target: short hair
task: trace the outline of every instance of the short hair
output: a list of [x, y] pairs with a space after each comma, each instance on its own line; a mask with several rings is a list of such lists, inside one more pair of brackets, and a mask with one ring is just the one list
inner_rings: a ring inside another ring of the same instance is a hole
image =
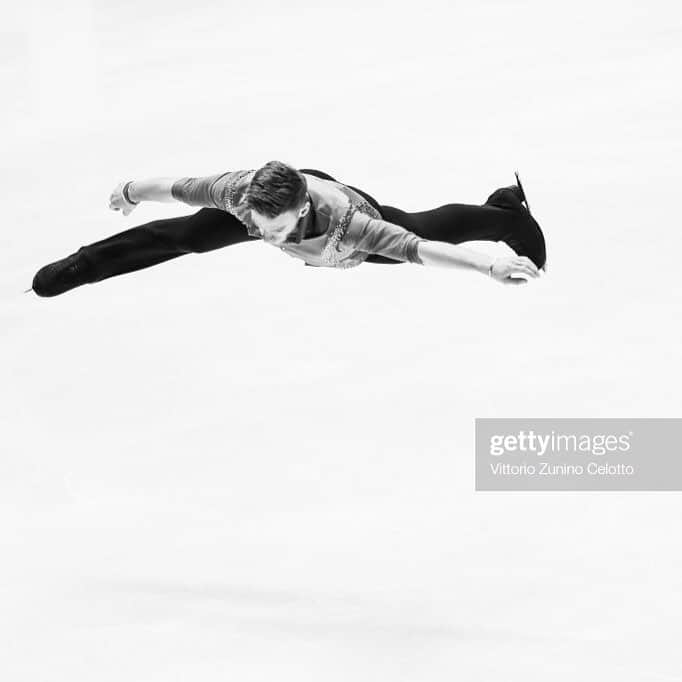
[[248, 187], [245, 196], [247, 207], [269, 218], [273, 218], [286, 212], [301, 207], [304, 203], [307, 193], [307, 183], [304, 175], [294, 168], [282, 162], [273, 159], [257, 170]]

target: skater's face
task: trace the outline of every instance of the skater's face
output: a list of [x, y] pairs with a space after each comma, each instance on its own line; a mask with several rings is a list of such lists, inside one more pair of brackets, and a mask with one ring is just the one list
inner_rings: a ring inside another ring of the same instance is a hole
[[272, 218], [263, 215], [254, 210], [251, 211], [251, 218], [262, 234], [265, 241], [278, 246], [284, 244], [289, 236], [295, 231], [299, 220], [307, 214], [310, 208], [310, 204], [307, 200], [303, 207], [291, 210]]

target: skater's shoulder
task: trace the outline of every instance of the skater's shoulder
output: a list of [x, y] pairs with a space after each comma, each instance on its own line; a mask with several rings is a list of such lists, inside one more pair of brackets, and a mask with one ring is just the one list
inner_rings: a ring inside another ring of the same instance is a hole
[[312, 176], [306, 176], [308, 187], [308, 191], [314, 206], [315, 210], [330, 214], [346, 209], [349, 204], [348, 198], [338, 185], [337, 183]]
[[255, 169], [239, 169], [226, 172], [222, 174], [215, 184], [213, 190], [219, 205], [231, 212], [238, 206], [256, 171]]

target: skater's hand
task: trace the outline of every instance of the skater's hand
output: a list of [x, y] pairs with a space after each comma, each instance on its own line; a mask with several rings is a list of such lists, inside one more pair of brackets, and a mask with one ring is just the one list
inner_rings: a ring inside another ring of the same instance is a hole
[[113, 191], [110, 196], [109, 203], [109, 209], [116, 211], [121, 211], [124, 216], [128, 215], [135, 209], [138, 204], [132, 204], [126, 200], [122, 192], [125, 182], [121, 182]]
[[539, 274], [538, 268], [530, 259], [524, 256], [513, 256], [497, 258], [492, 267], [491, 276], [504, 284], [526, 284], [527, 280], [525, 276], [529, 278], [537, 278]]

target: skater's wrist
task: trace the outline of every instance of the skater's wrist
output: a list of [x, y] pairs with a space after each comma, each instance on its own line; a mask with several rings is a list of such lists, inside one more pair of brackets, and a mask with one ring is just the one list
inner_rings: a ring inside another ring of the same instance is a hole
[[140, 203], [140, 200], [134, 196], [133, 191], [133, 181], [128, 181], [123, 185], [122, 192], [124, 198], [129, 204], [136, 205]]
[[492, 277], [492, 269], [496, 259], [483, 252], [474, 251], [471, 253], [475, 254], [473, 265], [477, 271], [485, 275]]
[[127, 188], [128, 196], [124, 196], [125, 201], [132, 205], [144, 202], [171, 202], [176, 200], [172, 193], [172, 186], [177, 181], [178, 177], [155, 177], [146, 179], [138, 179], [134, 181], [130, 181], [124, 184]]

